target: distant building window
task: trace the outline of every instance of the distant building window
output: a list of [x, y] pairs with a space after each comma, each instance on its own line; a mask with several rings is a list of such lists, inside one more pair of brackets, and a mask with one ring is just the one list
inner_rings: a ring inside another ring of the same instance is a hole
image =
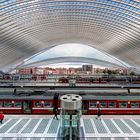
[[96, 108], [97, 107], [96, 102], [90, 102], [89, 105], [89, 107], [94, 108]]
[[14, 102], [14, 107], [22, 107], [22, 103], [20, 102]]
[[116, 106], [116, 102], [112, 101], [113, 102], [109, 102], [108, 105], [109, 108], [115, 108]]
[[44, 102], [44, 107], [49, 108], [51, 107], [51, 103], [49, 102]]
[[119, 105], [120, 108], [127, 108], [127, 102], [120, 102]]
[[131, 103], [131, 108], [139, 108], [139, 102], [131, 102], [130, 105]]
[[4, 107], [12, 107], [12, 102], [10, 101], [5, 101], [4, 103]]
[[41, 102], [42, 101], [36, 101], [34, 105], [36, 107], [42, 107]]
[[83, 65], [82, 67], [83, 71], [92, 71], [92, 65]]
[[100, 104], [100, 108], [106, 108], [106, 102], [102, 102], [101, 100]]

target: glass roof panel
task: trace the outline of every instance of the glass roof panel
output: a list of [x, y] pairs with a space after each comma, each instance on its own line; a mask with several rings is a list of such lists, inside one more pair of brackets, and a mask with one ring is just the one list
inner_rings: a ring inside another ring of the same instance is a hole
[[[112, 56], [108, 61], [118, 64], [117, 58], [118, 58], [136, 67], [140, 66], [140, 11], [140, 0], [1, 0], [0, 3], [1, 22], [0, 33], [0, 68], [13, 63], [15, 61], [19, 60], [23, 60], [43, 50], [48, 49], [52, 46], [71, 42], [76, 43], [87, 44], [92, 47], [107, 53], [110, 54], [115, 57], [115, 60], [112, 60]], [[52, 57], [48, 54], [49, 59]]]

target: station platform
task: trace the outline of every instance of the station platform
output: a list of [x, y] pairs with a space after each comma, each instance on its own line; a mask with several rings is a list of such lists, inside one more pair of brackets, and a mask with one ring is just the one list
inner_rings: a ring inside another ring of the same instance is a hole
[[[95, 118], [97, 117], [93, 115], [83, 115], [81, 119], [81, 128], [83, 129], [84, 137], [79, 140], [140, 140], [140, 115], [129, 115], [125, 116], [119, 115], [116, 116], [104, 115], [101, 116], [101, 120]], [[58, 140], [58, 137], [57, 139], [60, 123], [60, 119], [58, 120], [53, 119], [53, 115], [5, 115], [5, 120], [4, 118], [3, 124], [0, 124], [0, 140]], [[59, 115], [58, 118], [60, 118]]]

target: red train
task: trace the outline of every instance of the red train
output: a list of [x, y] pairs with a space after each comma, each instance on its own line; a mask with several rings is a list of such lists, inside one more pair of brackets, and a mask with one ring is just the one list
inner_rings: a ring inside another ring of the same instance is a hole
[[68, 83], [72, 80], [76, 81], [75, 82], [75, 83], [79, 83], [81, 84], [84, 83], [82, 84], [87, 83], [85, 84], [95, 83], [104, 84], [108, 82], [104, 80], [105, 79], [99, 78], [85, 77], [77, 77], [73, 78], [69, 77], [62, 77], [60, 78], [59, 78], [58, 82], [61, 83]]
[[61, 83], [69, 83], [69, 81], [73, 80], [71, 79], [75, 80], [75, 83], [78, 83], [83, 84], [81, 83], [85, 84], [83, 83], [88, 84], [94, 84], [92, 83], [97, 84], [105, 84], [109, 83], [120, 84], [126, 84], [124, 83], [129, 84], [129, 83], [134, 84], [140, 84], [140, 76], [132, 76], [134, 77], [128, 76], [109, 76], [111, 77], [105, 76], [100, 77], [102, 76], [94, 76], [90, 77], [90, 76], [88, 77], [73, 77], [75, 78], [69, 77], [63, 77], [59, 78], [58, 82]]
[[[117, 95], [107, 95], [103, 96], [99, 95], [82, 95], [82, 110], [83, 114], [89, 115], [98, 113], [97, 112], [97, 108], [100, 107], [101, 111], [102, 114], [106, 115], [110, 115], [115, 114], [113, 115], [122, 114], [139, 114], [140, 116], [140, 96], [138, 95], [128, 95], [124, 96], [120, 95], [116, 96]], [[8, 98], [6, 97], [1, 97], [0, 102], [0, 111], [1, 109], [4, 113], [11, 114], [52, 114], [54, 105], [53, 96], [13, 96]], [[60, 110], [60, 100], [58, 100], [58, 107]]]
[[47, 79], [47, 75], [43, 74], [33, 74], [35, 75], [31, 74], [20, 74], [22, 75], [16, 74], [7, 74], [1, 75], [0, 73], [0, 80], [11, 80], [15, 81], [24, 80], [30, 80], [28, 81], [32, 80], [37, 81], [38, 80], [42, 81]]
[[50, 75], [44, 74], [20, 74], [22, 75], [18, 74], [0, 74], [0, 80], [6, 81], [10, 80], [14, 81], [25, 80], [39, 81], [43, 81], [46, 82], [48, 80], [52, 79], [58, 81], [58, 83], [69, 83], [69, 81], [75, 80], [75, 83], [80, 83], [80, 84], [84, 83], [91, 84], [89, 83], [93, 84], [91, 83], [99, 84], [97, 83], [101, 84], [112, 83], [121, 84], [125, 84], [125, 83], [127, 84], [131, 83], [132, 84], [140, 84], [140, 75], [134, 76], [126, 76], [128, 75], [123, 76], [119, 75], [109, 76], [105, 75], [101, 76], [102, 75], [96, 76], [93, 75], [89, 76], [91, 75], [82, 76], [72, 75], [74, 76], [60, 75], [52, 75], [50, 78]]

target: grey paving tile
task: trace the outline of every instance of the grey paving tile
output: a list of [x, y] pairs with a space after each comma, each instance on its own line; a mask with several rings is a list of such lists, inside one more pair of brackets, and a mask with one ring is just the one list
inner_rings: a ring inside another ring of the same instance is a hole
[[47, 126], [49, 119], [43, 119], [40, 123], [38, 127], [37, 128], [34, 133], [44, 133], [45, 130]]
[[95, 133], [90, 119], [83, 119], [84, 126], [86, 134], [87, 133]]
[[85, 138], [88, 140], [97, 140], [97, 138]]
[[132, 133], [132, 131], [119, 119], [113, 119], [119, 127], [124, 133]]
[[57, 138], [44, 138], [44, 140], [55, 140]]
[[140, 126], [140, 119], [132, 119], [139, 124]]
[[10, 120], [7, 124], [3, 125], [4, 126], [0, 128], [0, 133], [4, 133], [17, 122], [19, 119], [14, 119]]
[[137, 138], [127, 138], [130, 140], [140, 140]]
[[28, 138], [16, 137], [18, 138], [13, 137], [15, 138], [9, 137], [11, 138], [7, 137], [5, 137], [0, 140], [26, 140]]
[[119, 131], [110, 119], [104, 119], [104, 121], [111, 133], [121, 133]]
[[25, 128], [21, 133], [31, 133], [34, 128], [38, 122], [40, 120], [38, 119], [32, 119], [31, 121]]
[[[3, 122], [3, 124], [7, 122], [9, 119], [4, 119]], [[1, 123], [0, 125], [1, 127]]]
[[124, 119], [124, 120], [136, 133], [140, 133], [140, 127], [139, 127], [129, 119]]
[[41, 140], [41, 138], [37, 137], [33, 137], [35, 138], [30, 138], [30, 140]]
[[58, 120], [53, 119], [51, 123], [47, 133], [57, 133], [58, 126], [60, 121]]
[[113, 138], [116, 140], [125, 140], [125, 138]]
[[108, 133], [103, 124], [101, 121], [102, 120], [94, 119], [93, 119], [97, 130], [99, 134], [100, 133]]
[[8, 138], [3, 138], [0, 140], [12, 140], [14, 138], [10, 138], [6, 137]]
[[107, 138], [103, 137], [104, 138], [100, 138], [100, 140], [111, 140], [111, 138]]
[[10, 132], [8, 133], [18, 133], [21, 129], [27, 122], [29, 119], [22, 119]]

